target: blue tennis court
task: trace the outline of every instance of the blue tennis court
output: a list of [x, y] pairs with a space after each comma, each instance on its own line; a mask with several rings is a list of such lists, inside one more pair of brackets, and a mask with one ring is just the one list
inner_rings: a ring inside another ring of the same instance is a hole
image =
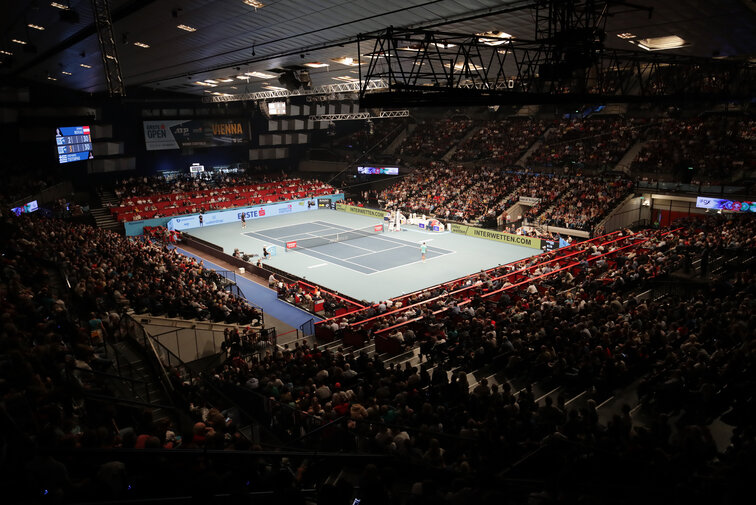
[[[310, 248], [298, 248], [291, 250], [285, 254], [302, 254], [364, 274], [370, 275], [411, 264], [421, 262], [420, 251], [421, 240], [416, 242], [404, 240], [391, 233], [379, 233], [374, 235], [366, 236], [320, 245]], [[283, 254], [286, 249], [286, 242], [323, 238], [346, 232], [352, 232], [351, 228], [322, 221], [313, 222], [266, 229], [245, 233], [245, 235], [277, 246], [279, 254]], [[426, 257], [428, 261], [453, 253], [454, 251], [428, 245]]]

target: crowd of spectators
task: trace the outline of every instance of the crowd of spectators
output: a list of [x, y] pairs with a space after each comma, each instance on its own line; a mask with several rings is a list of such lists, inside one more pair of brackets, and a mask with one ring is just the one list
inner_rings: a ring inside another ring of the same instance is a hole
[[[484, 167], [473, 170], [437, 163], [426, 168], [417, 170], [397, 183], [383, 190], [378, 197], [378, 203], [387, 208], [398, 208], [406, 212], [430, 215], [442, 219], [495, 227], [497, 217], [523, 198], [527, 199], [522, 217], [534, 222], [574, 229], [589, 230], [621, 201], [632, 189], [632, 183], [626, 180], [607, 180], [599, 178], [505, 171]], [[512, 216], [506, 216], [505, 225], [512, 226]]]
[[622, 179], [606, 181], [602, 179], [588, 178], [571, 178], [568, 190], [550, 207], [538, 217], [538, 223], [547, 225], [582, 230], [591, 231], [605, 215], [633, 191], [633, 182]]
[[269, 286], [277, 291], [277, 295], [288, 302], [301, 307], [310, 312], [329, 318], [360, 309], [362, 306], [348, 299], [326, 290], [321, 290], [319, 286], [306, 283], [302, 281], [285, 282], [271, 274], [268, 280]]
[[171, 194], [182, 194], [236, 186], [280, 181], [287, 177], [283, 174], [269, 175], [271, 174], [255, 175], [240, 173], [203, 172], [196, 174], [180, 174], [144, 176], [134, 176], [121, 179], [116, 182], [113, 192], [120, 201], [134, 197], [148, 197], [152, 195]]
[[504, 177], [516, 177], [513, 179], [519, 183], [514, 190], [508, 194], [507, 198], [501, 202], [500, 207], [502, 211], [507, 209], [519, 201], [523, 197], [529, 199], [531, 204], [523, 214], [524, 218], [533, 218], [538, 215], [553, 202], [558, 201], [561, 195], [566, 191], [570, 184], [571, 179], [567, 177], [549, 174], [517, 174], [507, 173]]
[[718, 116], [704, 118], [684, 119], [664, 119], [659, 121], [648, 130], [643, 148], [632, 163], [631, 168], [634, 172], [646, 173], [651, 172], [657, 175], [674, 174], [681, 165], [684, 171], [692, 168], [695, 177], [712, 181], [728, 180], [734, 173], [742, 169], [749, 170], [756, 169], [756, 121], [738, 118], [723, 118]]
[[311, 198], [336, 192], [335, 188], [320, 181], [308, 181], [282, 177], [271, 180], [248, 175], [225, 176], [221, 174], [217, 176], [201, 177], [195, 178], [190, 176], [180, 177], [168, 180], [161, 176], [134, 178], [120, 184], [116, 191], [120, 199], [119, 205], [110, 207], [111, 212], [119, 221], [132, 221], [190, 213], [199, 213], [216, 210], [304, 198]]
[[651, 122], [645, 119], [629, 118], [590, 118], [581, 120], [576, 119], [559, 121], [551, 126], [542, 145], [529, 157], [527, 164], [532, 167], [561, 169], [565, 167], [592, 170], [612, 170], [620, 160], [626, 151], [636, 143]]
[[342, 136], [334, 141], [334, 145], [335, 149], [370, 151], [377, 154], [386, 148], [402, 130], [405, 119], [380, 119], [378, 120], [370, 120], [370, 122], [361, 123], [362, 127], [348, 135]]
[[429, 215], [441, 219], [478, 224], [495, 225], [495, 220], [501, 210], [500, 201], [515, 188], [521, 179], [517, 176], [502, 173], [499, 169], [483, 167], [473, 170], [438, 162], [428, 167], [416, 170], [409, 176], [404, 178], [398, 183], [387, 188], [378, 195], [379, 204], [388, 208], [398, 208], [404, 212]]
[[469, 138], [460, 142], [450, 160], [460, 162], [485, 160], [496, 161], [503, 165], [513, 165], [546, 129], [546, 122], [541, 120], [527, 119], [500, 120], [488, 121], [479, 126], [475, 126], [476, 132]]
[[[2, 187], [0, 190], [0, 202], [4, 207], [23, 198], [35, 195], [45, 189], [59, 182], [55, 175], [51, 174], [49, 168], [35, 170], [31, 169], [17, 170], [9, 169], [5, 175]], [[3, 214], [8, 209], [2, 209]]]
[[433, 121], [424, 121], [418, 124], [416, 128], [402, 143], [398, 151], [398, 156], [403, 159], [419, 157], [426, 161], [438, 161], [460, 140], [465, 136], [474, 123], [468, 119], [444, 119]]
[[[330, 450], [364, 451], [388, 454], [420, 467], [449, 473], [455, 485], [416, 483], [416, 496], [454, 504], [464, 487], [469, 496], [490, 492], [500, 470], [538, 451], [553, 451], [563, 464], [545, 471], [573, 477], [544, 491], [578, 495], [592, 492], [579, 485], [592, 478], [574, 472], [570, 464], [607, 466], [599, 475], [614, 482], [628, 477], [617, 470], [638, 459], [652, 462], [652, 468], [635, 468], [643, 491], [691, 483], [686, 476], [713, 468], [723, 488], [730, 470], [752, 468], [753, 433], [736, 428], [731, 447], [723, 454], [714, 449], [707, 424], [732, 407], [727, 420], [746, 428], [753, 405], [746, 392], [753, 367], [753, 281], [749, 270], [734, 271], [681, 296], [641, 299], [631, 296], [640, 283], [689, 267], [694, 256], [753, 253], [756, 246], [756, 227], [751, 219], [720, 220], [715, 217], [674, 230], [627, 232], [581, 246], [573, 268], [557, 251], [459, 281], [466, 290], [451, 297], [452, 285], [384, 309], [389, 327], [406, 321], [407, 326], [390, 332], [394, 339], [401, 332], [402, 347], [421, 349], [420, 364], [401, 366], [385, 363], [378, 355], [299, 344], [246, 361], [233, 351], [235, 337], [229, 334], [229, 360], [217, 370], [212, 381], [270, 398], [271, 429], [283, 440], [298, 439], [303, 425], [311, 428], [337, 421], [338, 431], [325, 430], [319, 442]], [[24, 215], [3, 228], [8, 238], [2, 268], [4, 401], [6, 408], [39, 446], [100, 448], [248, 449], [252, 446], [237, 431], [233, 414], [208, 405], [202, 388], [191, 381], [180, 386], [197, 399], [189, 412], [193, 425], [179, 435], [170, 424], [153, 422], [148, 414], [129, 430], [107, 425], [112, 412], [86, 408], [77, 392], [102, 388], [83, 371], [108, 368], [96, 345], [105, 328], [115, 331], [121, 302], [138, 303], [139, 286], [150, 286], [153, 295], [173, 290], [189, 301], [222, 295], [200, 265], [147, 242], [125, 238], [86, 226]], [[627, 408], [603, 422], [594, 399], [570, 407], [564, 396], [537, 398], [528, 383], [542, 381], [568, 385], [598, 397], [640, 378], [638, 392], [650, 420], [639, 425]], [[30, 480], [57, 495], [71, 491], [65, 467], [42, 451], [27, 461]], [[60, 264], [71, 280], [75, 303], [109, 316], [71, 315], [65, 302], [51, 291], [45, 265]], [[497, 366], [510, 380], [469, 382], [468, 373], [485, 366]], [[496, 278], [527, 268], [525, 282]], [[388, 483], [381, 488], [380, 504], [392, 501]], [[110, 482], [99, 474], [96, 488]], [[442, 298], [417, 308], [417, 301]], [[670, 414], [681, 414], [673, 425]]]
[[182, 255], [167, 245], [137, 238], [127, 238], [112, 232], [85, 225], [71, 224], [65, 221], [37, 219], [21, 216], [14, 234], [9, 237], [13, 250], [45, 258], [62, 264], [77, 298], [102, 311], [130, 308], [139, 313], [146, 312], [156, 315], [233, 322], [248, 324], [260, 319], [260, 312], [245, 301], [234, 296], [225, 287], [227, 282], [220, 275], [204, 267], [201, 261]]
[[[481, 296], [488, 283], [483, 281], [463, 299], [447, 300], [426, 308], [408, 307], [414, 324], [399, 329], [404, 346], [421, 348], [421, 365], [400, 367], [366, 354], [297, 344], [242, 367], [228, 362], [218, 372], [219, 381], [238, 385], [274, 399], [273, 426], [282, 436], [297, 432], [297, 421], [317, 419], [322, 425], [343, 418], [351, 436], [328, 443], [345, 443], [348, 449], [379, 451], [468, 477], [491, 478], [486, 469], [504, 467], [539, 447], [553, 450], [575, 463], [586, 457], [595, 463], [606, 459], [614, 471], [625, 467], [604, 452], [632, 462], [641, 447], [641, 454], [664, 453], [665, 459], [653, 458], [655, 468], [667, 477], [679, 475], [675, 466], [688, 458], [686, 470], [705, 471], [717, 455], [706, 425], [736, 402], [738, 423], [753, 405], [738, 400], [738, 392], [750, 382], [745, 370], [753, 367], [753, 289], [750, 272], [738, 272], [679, 298], [639, 299], [626, 294], [641, 283], [685, 267], [691, 256], [713, 247], [719, 252], [755, 252], [756, 230], [752, 221], [718, 222], [711, 220], [676, 230], [649, 231], [625, 236], [635, 247], [605, 245], [611, 260], [603, 260], [604, 245], [587, 247], [586, 252], [598, 261], [581, 260], [580, 273], [566, 285], [544, 281], [540, 267], [532, 282], [513, 288], [497, 300]], [[602, 397], [644, 376], [637, 389], [653, 420], [637, 426], [628, 407], [600, 423], [595, 399], [569, 408], [564, 397], [536, 399], [529, 385], [518, 391], [509, 381], [492, 385], [482, 379], [477, 385], [468, 383], [468, 372], [495, 362], [506, 376], [569, 385]], [[753, 449], [753, 437], [736, 430], [736, 444], [720, 465], [728, 466], [746, 455], [741, 444]], [[676, 426], [670, 422], [669, 413], [685, 413]], [[642, 485], [646, 491], [663, 483], [655, 479]], [[587, 492], [562, 483], [564, 492]], [[387, 324], [394, 325], [405, 312], [399, 312]], [[622, 479], [623, 475], [610, 474], [611, 480]], [[559, 471], [572, 475], [568, 467]]]

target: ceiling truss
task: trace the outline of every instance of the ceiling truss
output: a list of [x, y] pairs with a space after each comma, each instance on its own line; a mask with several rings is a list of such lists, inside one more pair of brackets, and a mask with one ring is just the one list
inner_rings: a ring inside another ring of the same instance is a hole
[[376, 114], [369, 112], [348, 113], [340, 114], [330, 114], [312, 115], [307, 119], [314, 121], [333, 121], [379, 119], [394, 118], [409, 117], [409, 110], [405, 109], [401, 110], [382, 111]]
[[360, 83], [359, 81], [346, 83], [332, 84], [317, 87], [312, 89], [284, 90], [275, 90], [249, 93], [222, 95], [215, 95], [203, 97], [203, 102], [208, 103], [219, 103], [239, 101], [251, 101], [281, 98], [286, 98], [296, 96], [332, 95], [343, 93], [353, 93], [355, 99], [358, 92], [365, 90], [370, 91], [388, 89], [387, 83], [380, 79]]
[[366, 37], [359, 41], [363, 51], [368, 46], [369, 61], [359, 69], [362, 82], [381, 80], [388, 84], [388, 89], [378, 90], [365, 88], [360, 91], [361, 107], [455, 104], [550, 103], [587, 103], [671, 100], [737, 100], [752, 98], [756, 65], [747, 61], [718, 60], [656, 53], [606, 49], [598, 43], [588, 50], [585, 43], [578, 41], [575, 52], [563, 44], [556, 52], [551, 38], [540, 42], [515, 39], [491, 40], [479, 36], [417, 30], [395, 30], [390, 28], [378, 36]]
[[92, 0], [92, 4], [96, 28], [108, 92], [110, 96], [125, 96], [125, 87], [122, 76], [113, 30], [110, 8], [108, 0]]

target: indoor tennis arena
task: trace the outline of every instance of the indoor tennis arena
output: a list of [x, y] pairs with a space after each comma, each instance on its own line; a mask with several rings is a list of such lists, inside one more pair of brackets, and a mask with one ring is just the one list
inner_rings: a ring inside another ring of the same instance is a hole
[[494, 505], [728, 505], [746, 503], [756, 466], [754, 373], [756, 364], [756, 2], [749, 0], [227, 0], [38, 0], [1, 2], [0, 29], [0, 493], [6, 504], [75, 505]]

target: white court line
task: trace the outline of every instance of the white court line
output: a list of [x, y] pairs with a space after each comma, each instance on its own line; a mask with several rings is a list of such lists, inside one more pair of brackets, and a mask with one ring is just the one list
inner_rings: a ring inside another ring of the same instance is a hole
[[[309, 249], [297, 250], [296, 248], [291, 250], [291, 251], [306, 255], [312, 258], [317, 256], [308, 255], [305, 251], [312, 251], [319, 254], [341, 261], [352, 264], [361, 268], [365, 268], [369, 270], [373, 270], [373, 273], [379, 272], [379, 270], [346, 260], [339, 258], [335, 256], [320, 252], [313, 249]], [[342, 266], [335, 262], [330, 262], [337, 266]], [[353, 269], [351, 270], [356, 271], [359, 273], [365, 273]], [[364, 274], [367, 275], [372, 275], [370, 274]], [[317, 259], [322, 259], [321, 257]], [[343, 268], [348, 268], [347, 266]]]
[[387, 251], [393, 250], [395, 249], [399, 249], [408, 246], [398, 246], [396, 247], [387, 249], [379, 251], [370, 250], [370, 252], [368, 253], [349, 257], [349, 259], [352, 259], [365, 256], [369, 256], [375, 254], [381, 254]]
[[318, 264], [306, 267], [309, 269], [316, 268], [329, 265], [329, 263], [322, 263]]
[[[376, 234], [363, 238], [369, 238], [386, 241], [393, 244], [397, 244], [410, 247], [416, 247], [416, 242], [406, 241], [399, 238], [387, 237], [383, 237], [382, 235]], [[445, 251], [449, 251], [442, 248], [435, 248], [436, 252]], [[429, 247], [429, 251], [432, 251], [434, 248]], [[448, 252], [442, 254], [449, 254]]]
[[[379, 271], [367, 274], [365, 275], [373, 275], [377, 273], [380, 273], [395, 269], [400, 268], [419, 263], [422, 263], [422, 260], [418, 260], [413, 262], [400, 265], [386, 269], [380, 270]], [[434, 258], [427, 258], [426, 263], [435, 259], [436, 259], [453, 254], [456, 254], [456, 251], [451, 251], [451, 252], [437, 256]]]
[[[340, 233], [346, 230], [340, 230], [336, 228], [332, 228], [335, 233], [330, 232], [325, 235], [316, 235], [311, 232], [305, 232], [304, 235], [309, 235], [309, 237], [303, 236], [303, 233], [292, 235], [286, 235], [281, 238], [275, 239], [286, 242], [292, 240], [299, 240], [313, 238], [323, 238], [327, 236]], [[365, 250], [370, 250], [358, 246], [350, 245], [352, 247]], [[290, 239], [286, 237], [294, 237]], [[359, 238], [365, 238], [364, 236]], [[337, 241], [332, 243], [338, 243]], [[327, 243], [322, 245], [328, 245]]]
[[[372, 273], [366, 273], [353, 269], [352, 270], [365, 275], [371, 275], [423, 262], [421, 260], [385, 269], [377, 269], [356, 263], [348, 260], [358, 257], [365, 256], [372, 254], [380, 254], [385, 251], [376, 251], [370, 250], [371, 252], [365, 255], [353, 256], [348, 259], [341, 258], [315, 250], [312, 251], [318, 254], [325, 256], [357, 266], [365, 269], [372, 270]], [[414, 250], [416, 246], [413, 242], [402, 240], [397, 238], [393, 240], [388, 237], [384, 238], [377, 234], [362, 238], [373, 238], [394, 244], [397, 246], [386, 250], [398, 249], [402, 247], [410, 247]], [[439, 248], [434, 248], [428, 247], [430, 253], [434, 249], [440, 254], [434, 258], [428, 258], [425, 262], [451, 254], [455, 254], [457, 252]], [[287, 241], [283, 239], [270, 237], [260, 232], [253, 232], [272, 240]], [[307, 254], [295, 248], [289, 251], [308, 255]], [[341, 230], [334, 228], [337, 232], [349, 230], [345, 226], [346, 230]], [[449, 252], [440, 253], [438, 249]], [[333, 263], [333, 265], [342, 266], [337, 263]], [[318, 256], [307, 255], [313, 258]], [[360, 248], [356, 246], [349, 246], [351, 247]], [[359, 248], [365, 250], [369, 249]]]
[[[395, 244], [399, 244], [407, 246], [415, 245], [415, 242], [407, 240], [404, 240], [398, 237], [385, 236], [385, 234], [392, 232], [384, 232], [370, 235], [360, 238], [371, 238], [381, 240]], [[339, 231], [350, 231], [353, 229], [340, 225], [330, 225], [333, 226], [338, 226], [344, 229]], [[428, 242], [434, 239], [425, 239], [423, 241]], [[439, 252], [438, 249], [445, 251], [447, 251], [446, 249], [438, 248], [436, 252]], [[316, 223], [325, 223], [320, 221], [316, 221]], [[418, 241], [417, 244], [421, 243], [422, 241]], [[433, 249], [429, 247], [429, 251]]]

